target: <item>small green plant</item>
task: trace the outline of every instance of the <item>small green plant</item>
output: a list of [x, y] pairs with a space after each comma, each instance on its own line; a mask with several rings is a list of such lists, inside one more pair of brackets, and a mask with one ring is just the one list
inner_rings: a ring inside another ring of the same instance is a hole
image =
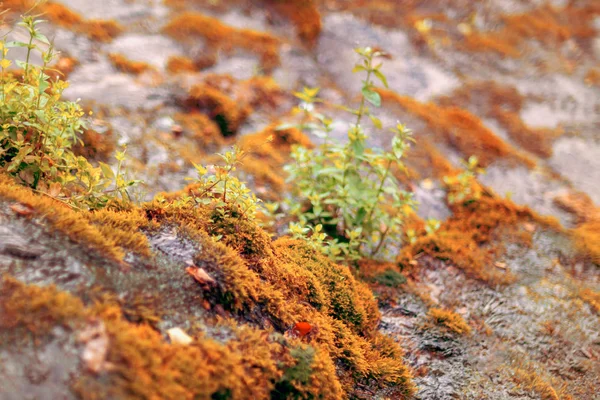
[[412, 212], [415, 203], [410, 192], [403, 191], [394, 174], [406, 171], [402, 159], [412, 140], [411, 131], [399, 122], [392, 130], [391, 151], [369, 148], [363, 120], [368, 117], [375, 129], [382, 129], [382, 123], [370, 110], [369, 106], [380, 107], [381, 98], [375, 87], [374, 77], [387, 87], [386, 77], [380, 70], [381, 65], [375, 65], [375, 59], [385, 54], [370, 48], [356, 49], [361, 61], [354, 67], [353, 72], [365, 72], [359, 107], [355, 109], [343, 107], [356, 118], [348, 130], [346, 143], [339, 143], [330, 137], [333, 127], [333, 121], [315, 111], [315, 107], [321, 100], [317, 98], [319, 88], [306, 88], [296, 95], [302, 102], [299, 109], [305, 114], [300, 128], [308, 131], [322, 139], [322, 144], [313, 150], [295, 146], [292, 153], [293, 163], [286, 167], [292, 187], [292, 197], [288, 202], [290, 213], [298, 220], [290, 225], [290, 232], [294, 237], [307, 238], [310, 243], [335, 260], [348, 262], [368, 256], [374, 257], [382, 253], [386, 255], [394, 244], [400, 245], [401, 230], [405, 217]]
[[479, 200], [483, 192], [481, 185], [477, 181], [477, 176], [485, 173], [485, 169], [478, 167], [478, 158], [475, 156], [470, 156], [467, 161], [460, 161], [465, 169], [464, 171], [457, 175], [449, 176], [445, 176], [443, 180], [447, 187], [448, 191], [447, 199], [449, 204], [464, 203], [470, 203]]
[[[28, 42], [0, 40], [0, 169], [12, 174], [21, 183], [76, 207], [97, 208], [105, 206], [114, 196], [108, 189], [115, 179], [115, 192], [125, 198], [124, 186], [131, 186], [139, 182], [132, 180], [125, 182], [120, 172], [115, 175], [107, 165], [94, 167], [83, 157], [73, 154], [72, 145], [81, 140], [78, 136], [85, 127], [84, 112], [78, 103], [62, 100], [62, 94], [69, 84], [61, 79], [51, 79], [47, 73], [52, 70], [49, 66], [56, 55], [50, 42], [37, 28], [43, 21], [31, 16], [24, 16], [17, 25], [28, 32]], [[26, 60], [14, 60], [21, 71], [9, 71], [12, 62], [8, 57], [9, 49], [17, 47], [26, 48]], [[37, 65], [31, 62], [33, 52], [41, 53], [42, 65]], [[122, 169], [122, 158], [117, 169]]]
[[260, 200], [256, 196], [246, 185], [233, 175], [237, 167], [242, 161], [246, 153], [235, 145], [232, 150], [219, 155], [224, 162], [224, 166], [215, 166], [205, 167], [201, 165], [194, 164], [197, 174], [197, 178], [186, 178], [197, 185], [191, 192], [191, 200], [197, 204], [212, 205], [217, 213], [222, 217], [233, 217], [238, 219], [245, 218], [249, 220], [255, 220], [257, 212], [260, 206]]

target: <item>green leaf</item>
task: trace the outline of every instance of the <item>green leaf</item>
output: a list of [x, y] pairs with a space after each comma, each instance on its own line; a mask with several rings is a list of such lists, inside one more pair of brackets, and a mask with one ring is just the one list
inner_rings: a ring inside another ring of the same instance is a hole
[[373, 115], [371, 115], [369, 116], [374, 125], [377, 129], [382, 129], [383, 126], [381, 120]]
[[375, 69], [373, 72], [377, 78], [381, 81], [385, 88], [386, 88], [390, 87], [388, 85], [387, 79], [383, 73], [378, 69]]
[[108, 164], [101, 162], [99, 162], [100, 167], [105, 177], [109, 178], [109, 179], [113, 180], [115, 179], [115, 175], [113, 170], [112, 169]]
[[362, 93], [366, 100], [373, 105], [377, 107], [381, 107], [381, 99], [380, 94], [376, 92], [371, 90], [368, 88], [362, 88]]

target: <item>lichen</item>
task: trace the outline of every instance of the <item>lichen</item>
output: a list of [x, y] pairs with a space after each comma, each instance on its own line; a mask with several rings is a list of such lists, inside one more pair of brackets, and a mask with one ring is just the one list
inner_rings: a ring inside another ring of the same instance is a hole
[[279, 14], [289, 19], [295, 25], [299, 38], [311, 48], [315, 45], [322, 28], [321, 23], [321, 17], [315, 0], [295, 0], [291, 1], [269, 0], [264, 0], [267, 6], [271, 7]]

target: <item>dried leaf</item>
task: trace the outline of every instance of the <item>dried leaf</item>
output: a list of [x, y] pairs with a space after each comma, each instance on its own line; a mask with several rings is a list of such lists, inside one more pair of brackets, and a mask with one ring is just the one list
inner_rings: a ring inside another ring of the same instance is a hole
[[10, 208], [14, 213], [20, 216], [28, 216], [32, 214], [33, 214], [34, 210], [31, 206], [25, 204], [19, 203], [18, 203], [11, 205]]
[[184, 331], [180, 328], [179, 327], [175, 327], [168, 330], [167, 329], [167, 334], [172, 344], [176, 344], [187, 345], [191, 344], [193, 342], [193, 338], [191, 337]]
[[197, 267], [192, 266], [186, 268], [186, 272], [190, 274], [197, 282], [204, 286], [209, 286], [216, 285], [216, 280], [209, 275], [204, 269]]

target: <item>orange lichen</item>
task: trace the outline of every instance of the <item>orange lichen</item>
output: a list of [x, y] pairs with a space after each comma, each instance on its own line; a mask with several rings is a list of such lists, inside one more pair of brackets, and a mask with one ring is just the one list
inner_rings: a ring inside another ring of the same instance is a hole
[[122, 72], [137, 75], [149, 70], [153, 70], [154, 68], [146, 62], [136, 61], [129, 60], [128, 58], [120, 54], [111, 53], [107, 56], [115, 68]]
[[397, 104], [409, 113], [419, 117], [427, 123], [432, 133], [436, 135], [438, 139], [443, 140], [446, 144], [455, 148], [465, 156], [476, 155], [484, 168], [492, 162], [501, 158], [509, 158], [523, 163], [529, 166], [534, 166], [535, 162], [505, 142], [484, 125], [478, 117], [463, 109], [452, 106], [439, 106], [433, 103], [421, 103], [409, 97], [399, 95], [389, 90], [379, 90], [383, 99]]
[[196, 72], [198, 69], [195, 64], [193, 60], [187, 57], [181, 56], [173, 56], [168, 59], [166, 69], [167, 71], [174, 74], [186, 72]]
[[470, 334], [471, 328], [464, 320], [460, 315], [452, 311], [439, 308], [433, 308], [428, 311], [428, 316], [435, 324], [440, 325], [446, 328], [451, 331], [460, 335], [465, 334]]
[[237, 29], [223, 23], [218, 19], [198, 13], [184, 12], [173, 19], [164, 27], [164, 32], [177, 40], [184, 41], [192, 40], [196, 37], [203, 37], [209, 46], [219, 49], [228, 50], [235, 48], [241, 48], [257, 54], [261, 57], [261, 62], [264, 69], [268, 71], [279, 65], [279, 58], [278, 49], [280, 40], [266, 33], [245, 29]]
[[321, 31], [321, 17], [315, 0], [295, 0], [291, 1], [269, 0], [264, 0], [267, 5], [273, 8], [276, 12], [292, 21], [296, 28], [298, 36], [310, 47], [314, 46]]

